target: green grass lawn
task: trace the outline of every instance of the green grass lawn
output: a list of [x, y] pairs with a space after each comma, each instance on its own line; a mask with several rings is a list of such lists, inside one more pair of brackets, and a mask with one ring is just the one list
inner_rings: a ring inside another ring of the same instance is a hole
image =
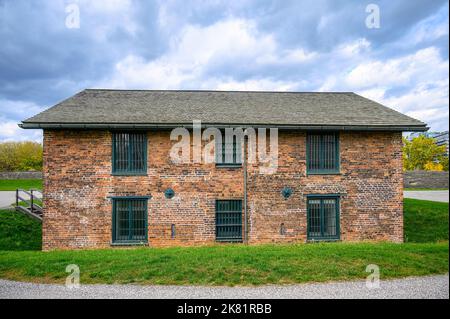
[[80, 268], [82, 283], [114, 283], [222, 285], [290, 284], [314, 281], [319, 282], [335, 280], [363, 279], [369, 274], [365, 272], [367, 264], [377, 264], [380, 268], [381, 278], [387, 278], [444, 273], [448, 272], [448, 243], [416, 244], [360, 243], [356, 244], [340, 243], [322, 243], [324, 244], [272, 245], [246, 246], [242, 245], [232, 245], [186, 248], [149, 249], [145, 248], [133, 249], [38, 252], [30, 251], [17, 252], [9, 251], [0, 252], [0, 277], [15, 280], [64, 283], [67, 275], [64, 270], [68, 264], [77, 264]]
[[81, 269], [81, 283], [132, 283], [147, 284], [240, 285], [285, 284], [339, 280], [364, 279], [368, 275], [365, 271], [367, 265], [374, 264], [380, 266], [381, 278], [392, 278], [447, 273], [449, 260], [448, 231], [448, 204], [405, 199], [405, 236], [409, 242], [403, 244], [381, 243], [331, 243], [284, 245], [269, 245], [247, 246], [238, 244], [206, 246], [202, 247], [152, 249], [146, 248], [40, 252], [33, 249], [39, 249], [40, 239], [39, 224], [29, 218], [10, 211], [0, 213], [0, 274], [0, 278], [40, 282], [64, 283], [67, 275], [65, 269], [68, 264], [77, 264]]
[[427, 242], [448, 241], [449, 237], [449, 203], [436, 202], [412, 199], [404, 199], [404, 224], [405, 242]]
[[41, 239], [42, 235], [40, 222], [25, 215], [11, 210], [0, 210], [0, 250], [41, 250]]
[[34, 188], [32, 189], [37, 189], [42, 190], [42, 180], [40, 179], [22, 179], [20, 180], [0, 180], [0, 191], [14, 191], [17, 189], [21, 189], [28, 190]]
[[[31, 207], [30, 202], [21, 201], [17, 204], [19, 204], [19, 206], [27, 207]], [[39, 206], [43, 207], [43, 203], [42, 200], [34, 198], [36, 199], [33, 200], [33, 204], [39, 205]], [[12, 204], [14, 207], [16, 203], [12, 203]]]

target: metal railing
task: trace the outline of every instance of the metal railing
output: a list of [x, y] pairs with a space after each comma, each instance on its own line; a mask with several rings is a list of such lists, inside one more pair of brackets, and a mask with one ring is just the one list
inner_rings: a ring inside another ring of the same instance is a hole
[[[41, 203], [42, 203], [42, 201], [43, 195], [41, 191], [34, 189], [30, 189], [29, 191], [21, 189], [16, 189], [16, 208], [20, 207], [29, 210], [30, 213], [33, 214], [41, 215], [43, 210], [42, 206], [37, 203], [37, 201]], [[20, 204], [25, 202], [26, 206], [27, 207], [22, 207]]]

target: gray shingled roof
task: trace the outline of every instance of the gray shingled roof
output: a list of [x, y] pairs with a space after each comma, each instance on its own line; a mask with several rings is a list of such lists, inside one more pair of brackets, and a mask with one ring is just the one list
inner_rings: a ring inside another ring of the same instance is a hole
[[201, 120], [203, 124], [221, 126], [242, 126], [251, 125], [314, 129], [312, 128], [367, 129], [385, 129], [403, 131], [426, 130], [426, 124], [393, 110], [373, 101], [353, 93], [261, 92], [217, 91], [164, 91], [87, 89], [22, 122], [21, 128], [54, 128], [63, 127], [84, 128], [169, 127], [182, 125], [189, 126], [193, 120]]

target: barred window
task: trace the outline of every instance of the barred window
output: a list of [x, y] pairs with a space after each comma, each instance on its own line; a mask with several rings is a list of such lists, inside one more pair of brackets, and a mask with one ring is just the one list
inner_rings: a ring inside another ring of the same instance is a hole
[[122, 243], [145, 242], [147, 241], [147, 199], [132, 199], [125, 198], [121, 199], [113, 199], [113, 232], [112, 237], [113, 243]]
[[242, 200], [216, 200], [216, 241], [226, 241], [230, 242], [235, 241], [242, 241]]
[[147, 137], [145, 133], [113, 133], [112, 168], [113, 174], [131, 175], [146, 174], [147, 170]]
[[311, 133], [307, 135], [307, 174], [316, 174], [339, 173], [339, 137], [338, 133], [330, 133]]
[[232, 142], [228, 142], [225, 137], [225, 133], [223, 133], [222, 140], [216, 141], [216, 148], [215, 152], [216, 156], [216, 164], [220, 166], [220, 165], [227, 166], [240, 166], [242, 163], [242, 143], [239, 137], [233, 136]]

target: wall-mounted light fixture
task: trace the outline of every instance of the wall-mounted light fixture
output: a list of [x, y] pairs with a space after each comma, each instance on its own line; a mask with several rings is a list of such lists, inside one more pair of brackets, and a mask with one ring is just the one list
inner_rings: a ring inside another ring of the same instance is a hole
[[282, 196], [286, 199], [290, 197], [292, 195], [293, 191], [292, 189], [288, 187], [284, 187], [281, 192]]
[[169, 199], [173, 198], [175, 194], [174, 190], [170, 188], [169, 188], [167, 189], [166, 189], [164, 193], [166, 198]]

